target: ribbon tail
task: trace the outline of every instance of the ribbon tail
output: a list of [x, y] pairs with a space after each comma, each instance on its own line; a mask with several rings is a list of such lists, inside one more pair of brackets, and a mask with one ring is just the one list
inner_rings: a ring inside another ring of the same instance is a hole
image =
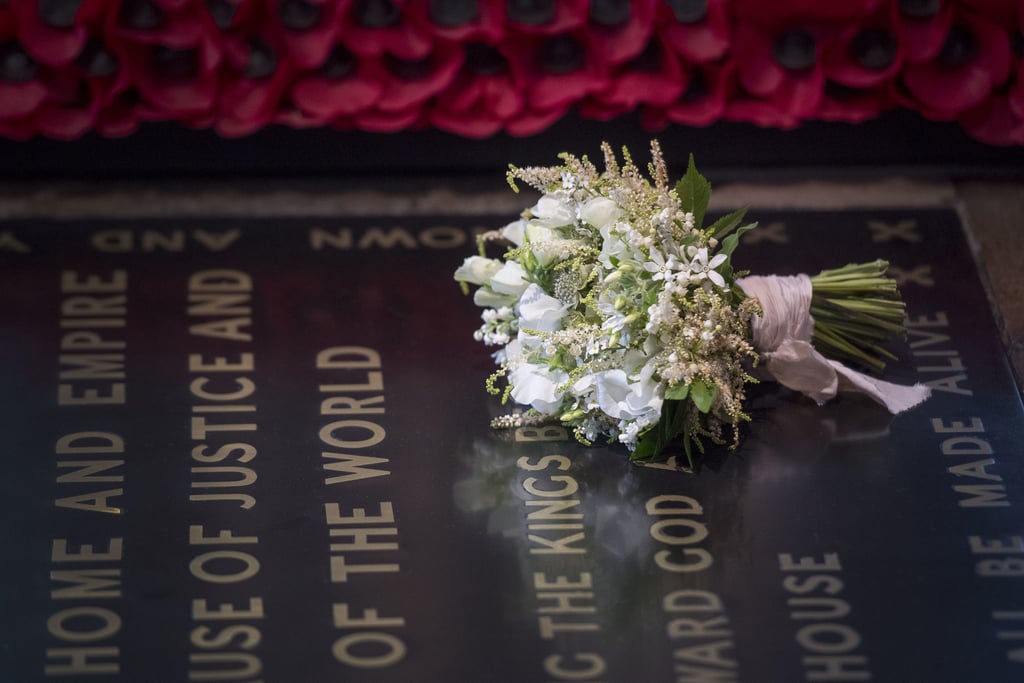
[[840, 378], [840, 391], [852, 391], [862, 393], [883, 405], [894, 415], [905, 411], [921, 403], [930, 396], [931, 390], [928, 386], [918, 383], [912, 386], [896, 384], [877, 379], [851, 369], [839, 362], [830, 360], [831, 364]]
[[838, 376], [830, 361], [815, 350], [810, 343], [793, 339], [786, 339], [775, 351], [764, 355], [766, 359], [765, 369], [777, 382], [814, 400], [820, 406], [835, 397], [840, 388]]

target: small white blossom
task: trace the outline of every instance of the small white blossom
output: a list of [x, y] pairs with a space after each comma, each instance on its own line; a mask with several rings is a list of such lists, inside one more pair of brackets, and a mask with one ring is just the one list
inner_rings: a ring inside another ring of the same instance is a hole
[[690, 280], [696, 283], [708, 279], [718, 287], [725, 288], [725, 281], [722, 275], [714, 270], [724, 264], [728, 257], [724, 254], [718, 254], [709, 260], [708, 250], [705, 246], [698, 249], [691, 247], [693, 249], [692, 260], [689, 265], [689, 269], [691, 273]]

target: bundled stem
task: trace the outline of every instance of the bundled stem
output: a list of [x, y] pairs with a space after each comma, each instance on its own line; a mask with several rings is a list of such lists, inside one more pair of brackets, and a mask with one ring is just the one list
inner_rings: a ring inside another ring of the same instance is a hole
[[905, 338], [905, 307], [895, 281], [885, 274], [889, 264], [882, 259], [867, 263], [846, 265], [841, 268], [823, 271], [811, 279], [813, 293], [810, 312], [814, 320], [813, 344], [824, 355], [840, 360], [851, 360], [880, 371], [885, 368], [885, 359], [896, 360], [894, 356], [881, 345], [895, 338]]

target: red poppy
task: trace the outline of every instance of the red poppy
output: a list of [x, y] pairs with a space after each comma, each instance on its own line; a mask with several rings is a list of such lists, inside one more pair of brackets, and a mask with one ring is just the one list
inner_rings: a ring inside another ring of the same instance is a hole
[[893, 79], [903, 65], [903, 50], [899, 37], [899, 21], [895, 4], [885, 4], [860, 21], [843, 24], [836, 35], [836, 40], [828, 43], [823, 51], [822, 60], [825, 75], [828, 80], [850, 88], [873, 88]]
[[586, 96], [604, 89], [609, 83], [607, 67], [594, 52], [586, 50], [587, 38], [586, 33], [574, 32], [552, 36], [525, 36], [507, 41], [505, 53], [515, 64], [515, 69], [525, 75], [523, 92], [527, 109], [538, 112], [544, 112], [543, 117], [548, 119], [556, 109], [563, 111]]
[[919, 110], [928, 118], [950, 120], [965, 111], [981, 104], [1000, 86], [1006, 82], [1010, 74], [1012, 58], [1009, 39], [1006, 30], [984, 18], [966, 11], [958, 11], [941, 49], [934, 59], [926, 63], [907, 64], [902, 73], [902, 88], [895, 89], [896, 96], [903, 103]]
[[386, 54], [391, 54], [401, 59], [413, 61], [427, 58], [433, 46], [431, 35], [423, 31], [417, 23], [405, 17], [405, 9], [411, 0], [352, 0], [340, 15], [339, 38], [353, 54], [366, 57], [380, 57]]
[[724, 56], [729, 48], [732, 29], [728, 13], [727, 0], [706, 0], [706, 2], [666, 2], [659, 7], [658, 22], [659, 32], [667, 43], [687, 61], [700, 63], [714, 61]]
[[730, 106], [731, 116], [763, 125], [779, 125], [787, 128], [812, 115], [820, 104], [825, 80], [821, 54], [836, 37], [835, 25], [817, 23], [785, 26], [755, 25], [744, 23], [737, 27], [733, 45], [738, 81], [744, 91]]
[[128, 82], [137, 89], [140, 96], [137, 113], [141, 120], [183, 120], [187, 122], [211, 113], [217, 96], [217, 70], [221, 57], [217, 33], [210, 25], [205, 7], [189, 6], [182, 0], [121, 0], [117, 10], [107, 13], [106, 37], [110, 48], [118, 58]]
[[[32, 115], [46, 100], [47, 90], [39, 75], [43, 68], [26, 52], [13, 36], [6, 36], [0, 42], [0, 102], [0, 121], [12, 122]], [[21, 126], [16, 126], [16, 130], [21, 130]]]
[[429, 103], [426, 115], [431, 124], [440, 129], [473, 138], [486, 138], [498, 132], [524, 109], [524, 74], [515, 62], [510, 62], [504, 55], [499, 47], [480, 43], [467, 45], [464, 64], [452, 82]]
[[[674, 101], [662, 110], [666, 120], [674, 123], [693, 126], [704, 126], [709, 125], [724, 115], [727, 102], [736, 87], [735, 65], [731, 62], [727, 62], [720, 66], [712, 64], [692, 67], [686, 77], [686, 88]], [[653, 122], [657, 120], [652, 112], [646, 115]]]
[[385, 112], [405, 111], [413, 107], [417, 107], [446, 88], [454, 79], [463, 63], [464, 53], [460, 46], [450, 43], [438, 43], [426, 57], [416, 60], [407, 60], [385, 55], [383, 60], [388, 72], [388, 77], [384, 82], [384, 89], [374, 107]]
[[319, 128], [331, 124], [332, 120], [310, 114], [296, 107], [289, 101], [285, 98], [280, 104], [274, 115], [274, 122], [286, 125], [292, 128], [302, 129], [307, 128]]
[[50, 137], [66, 140], [76, 139], [93, 128], [102, 105], [106, 103], [101, 86], [95, 81], [72, 69], [65, 69], [53, 75], [46, 84], [48, 93], [47, 99], [35, 113], [34, 118], [39, 132]]
[[619, 65], [640, 56], [648, 46], [652, 38], [653, 22], [659, 8], [658, 0], [634, 0], [630, 2], [610, 0], [606, 2], [592, 2], [589, 13], [589, 21], [587, 25], [587, 40], [588, 50], [598, 56], [608, 65]]
[[941, 49], [949, 31], [953, 17], [953, 5], [942, 0], [900, 3], [897, 18], [900, 42], [906, 62], [924, 62], [934, 59]]
[[985, 143], [995, 145], [1024, 145], [1024, 112], [1006, 96], [994, 96], [981, 105], [965, 113], [959, 118], [959, 122], [968, 134]]
[[291, 86], [295, 70], [289, 59], [279, 33], [272, 30], [268, 22], [257, 20], [248, 25], [246, 30], [235, 30], [225, 34], [224, 57], [221, 67], [215, 128], [220, 134], [230, 137], [242, 136], [256, 131], [272, 121], [279, 102]]
[[893, 105], [889, 87], [884, 85], [871, 88], [854, 88], [833, 82], [826, 84], [821, 102], [815, 116], [824, 120], [857, 123], [875, 118], [883, 111]]
[[291, 63], [302, 69], [313, 69], [322, 64], [337, 43], [340, 29], [340, 16], [349, 6], [351, 0], [266, 0], [272, 13], [276, 18], [275, 24], [281, 32], [280, 36]]
[[555, 106], [545, 110], [533, 109], [526, 109], [514, 118], [508, 121], [505, 128], [508, 133], [514, 136], [524, 137], [537, 134], [547, 129], [560, 119], [568, 112], [568, 104]]
[[687, 86], [687, 76], [674, 51], [663, 45], [660, 39], [654, 38], [640, 56], [614, 69], [607, 87], [593, 94], [580, 105], [579, 110], [585, 117], [606, 120], [634, 110], [641, 105], [667, 107], [678, 98]]
[[1004, 27], [1016, 26], [1020, 18], [1024, 4], [1017, 0], [961, 0], [962, 4], [976, 13], [983, 16]]
[[505, 31], [505, 0], [421, 0], [407, 3], [403, 17], [420, 32], [432, 36], [436, 39], [465, 44], [476, 42], [495, 44], [500, 43]]
[[760, 0], [732, 0], [732, 15], [747, 23], [791, 24], [795, 22], [817, 21], [839, 23], [854, 21], [865, 16], [876, 9], [888, 0], [844, 0], [840, 2], [821, 2], [821, 0], [775, 0], [771, 3]]
[[108, 5], [107, 0], [83, 0], [80, 4], [70, 0], [43, 4], [29, 0], [9, 0], [17, 25], [18, 36], [25, 49], [39, 63], [55, 67], [63, 66], [73, 61], [83, 49], [91, 33], [97, 33], [102, 25], [103, 14]]
[[505, 4], [506, 24], [512, 32], [523, 34], [544, 35], [557, 35], [583, 27], [587, 20], [590, 0], [507, 0]]
[[388, 76], [386, 69], [378, 59], [360, 58], [350, 52], [342, 45], [338, 45], [325, 62], [316, 70], [298, 76], [291, 90], [291, 99], [297, 109], [308, 116], [326, 121], [368, 110], [375, 105], [382, 95]]
[[[1011, 58], [1016, 61], [1011, 67], [1013, 74], [1007, 87], [999, 89], [980, 105], [963, 113], [958, 120], [969, 134], [986, 143], [999, 145], [1024, 144], [1024, 60], [1017, 45]], [[1024, 3], [1018, 3], [1011, 0], [970, 0], [970, 4], [1005, 27], [1017, 26], [1017, 40], [1024, 41]]]
[[372, 109], [361, 112], [352, 118], [360, 130], [383, 133], [398, 132], [416, 127], [421, 120], [421, 106], [414, 105], [402, 110], [385, 111], [380, 109]]

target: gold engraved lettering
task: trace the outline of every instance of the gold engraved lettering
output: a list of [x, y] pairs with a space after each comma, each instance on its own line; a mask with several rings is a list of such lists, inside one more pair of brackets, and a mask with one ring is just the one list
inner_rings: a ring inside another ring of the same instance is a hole
[[[45, 675], [50, 676], [93, 675], [110, 675], [119, 673], [119, 647], [106, 647], [47, 648], [46, 653], [47, 663], [44, 668]], [[51, 663], [62, 660], [68, 660], [63, 664]]]
[[862, 644], [862, 637], [854, 627], [843, 621], [853, 612], [850, 604], [840, 596], [845, 586], [839, 574], [843, 570], [838, 553], [827, 553], [820, 559], [810, 556], [795, 559], [791, 554], [783, 553], [778, 555], [780, 571], [784, 572], [782, 585], [790, 595], [787, 599], [791, 620], [796, 622], [795, 641], [805, 653], [801, 658], [805, 680], [820, 681], [849, 681], [868, 680], [872, 678], [867, 656], [858, 652]]
[[990, 507], [1009, 507], [1011, 503], [1006, 496], [1006, 489], [1001, 475], [987, 469], [998, 466], [996, 460], [987, 456], [994, 454], [994, 450], [985, 436], [984, 424], [980, 418], [972, 417], [967, 421], [955, 420], [947, 422], [941, 418], [932, 418], [931, 423], [933, 431], [944, 436], [939, 448], [944, 456], [971, 458], [965, 462], [957, 462], [947, 466], [947, 472], [955, 477], [958, 482], [968, 478], [992, 483], [955, 483], [951, 488], [959, 495], [958, 505], [963, 508]]
[[[188, 679], [193, 681], [248, 680], [262, 671], [262, 659], [253, 651], [263, 642], [260, 627], [250, 622], [265, 619], [263, 597], [250, 597], [246, 607], [239, 607], [230, 602], [221, 602], [217, 607], [210, 607], [207, 598], [197, 597], [192, 600], [191, 619], [195, 626], [190, 630], [189, 641], [195, 651], [189, 653]], [[205, 584], [222, 585], [240, 584], [253, 578], [259, 573], [260, 563], [254, 554], [230, 546], [256, 546], [260, 542], [257, 536], [240, 535], [227, 528], [208, 533], [203, 525], [190, 525], [188, 536], [189, 546], [204, 548], [202, 552], [194, 556], [189, 565], [192, 576]]]
[[585, 653], [574, 653], [571, 658], [558, 654], [551, 654], [544, 658], [543, 667], [546, 674], [560, 681], [592, 681], [601, 676], [607, 671], [607, 666], [603, 657], [595, 653], [587, 652]]
[[662, 495], [647, 500], [646, 509], [648, 515], [659, 517], [670, 517], [653, 522], [648, 532], [656, 542], [678, 549], [677, 550], [665, 549], [657, 551], [654, 556], [655, 564], [663, 570], [675, 573], [691, 573], [705, 570], [713, 564], [712, 555], [706, 549], [698, 547], [687, 547], [701, 543], [709, 535], [703, 521], [688, 519], [684, 516], [694, 516], [703, 514], [702, 506], [693, 498], [680, 495]]
[[63, 335], [61, 339], [59, 362], [58, 405], [99, 405], [124, 404], [126, 400], [125, 383], [121, 380], [125, 380], [125, 341], [96, 330], [125, 327], [127, 306], [127, 272], [120, 269], [106, 274], [83, 274], [76, 271], [62, 271], [60, 279], [62, 297], [60, 327], [77, 330]]
[[0, 250], [5, 251], [9, 251], [19, 253], [30, 253], [31, 249], [28, 245], [20, 240], [10, 231], [2, 231], [0, 234]]

